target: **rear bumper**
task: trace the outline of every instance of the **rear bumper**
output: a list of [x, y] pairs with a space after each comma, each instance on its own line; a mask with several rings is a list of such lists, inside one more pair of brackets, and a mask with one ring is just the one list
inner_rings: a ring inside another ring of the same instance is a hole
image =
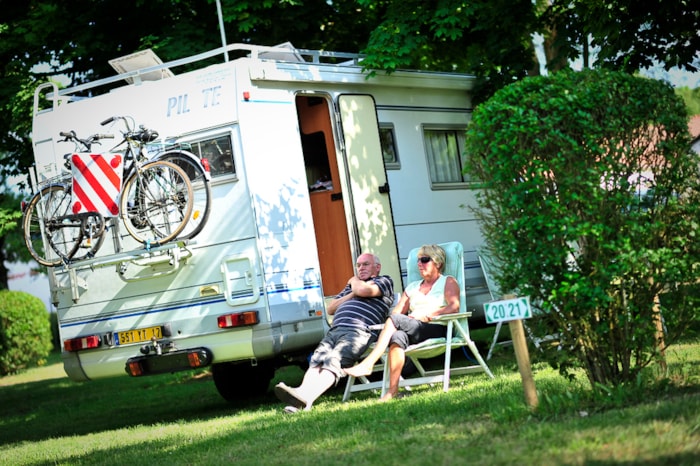
[[199, 368], [209, 366], [213, 359], [213, 354], [208, 348], [201, 347], [189, 349], [174, 351], [158, 355], [150, 355], [134, 357], [128, 359], [125, 366], [126, 373], [133, 377], [174, 372]]

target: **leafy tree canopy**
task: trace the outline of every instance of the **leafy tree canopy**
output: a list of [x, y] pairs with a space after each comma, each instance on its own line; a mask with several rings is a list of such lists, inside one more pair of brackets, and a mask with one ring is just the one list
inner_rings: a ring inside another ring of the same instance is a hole
[[[692, 0], [651, 1], [623, 0], [604, 1], [588, 0], [561, 1], [553, 0], [503, 0], [466, 2], [459, 0], [446, 0], [438, 2], [423, 2], [419, 0], [390, 1], [382, 22], [370, 37], [365, 66], [390, 71], [404, 66], [447, 70], [456, 69], [474, 74], [481, 80], [477, 101], [483, 101], [498, 89], [527, 75], [539, 74], [539, 65], [533, 46], [534, 34], [542, 38], [546, 69], [553, 72], [567, 67], [575, 60], [583, 61], [585, 67], [596, 66], [633, 73], [660, 63], [667, 69], [674, 67], [695, 71], [700, 64], [700, 34], [700, 16]], [[357, 0], [362, 5], [370, 5], [373, 0]]]
[[[534, 33], [544, 37], [546, 65], [551, 71], [565, 67], [568, 61], [583, 57], [586, 64], [589, 47], [596, 48], [598, 64], [631, 72], [658, 62], [667, 67], [676, 66], [692, 70], [700, 47], [700, 16], [689, 0], [640, 2], [633, 0], [560, 2], [552, 0], [496, 0], [423, 2], [418, 0], [267, 0], [255, 1], [221, 0], [227, 41], [270, 45], [290, 41], [297, 47], [367, 53], [365, 64], [370, 69], [391, 71], [399, 68], [412, 67], [469, 72], [481, 78], [477, 101], [484, 100], [501, 87], [540, 70], [532, 43]], [[107, 60], [150, 47], [166, 62], [221, 46], [215, 0], [135, 0], [129, 3], [115, 0], [78, 0], [64, 3], [50, 0], [28, 0], [24, 2], [4, 2], [0, 24], [0, 110], [0, 175], [24, 173], [33, 161], [30, 142], [31, 106], [35, 85], [59, 74], [68, 77], [71, 85], [115, 74]]]
[[[153, 48], [161, 59], [168, 61], [207, 51], [222, 46], [215, 0], [136, 0], [132, 2], [113, 0], [79, 0], [68, 2], [58, 2], [51, 0], [29, 0], [22, 2], [3, 2], [3, 13], [0, 22], [0, 65], [2, 69], [0, 87], [0, 128], [0, 175], [25, 174], [33, 159], [29, 137], [31, 133], [31, 103], [36, 85], [58, 75], [66, 76], [71, 86], [116, 74], [107, 61], [146, 48]], [[383, 11], [381, 2], [365, 7], [351, 0], [322, 1], [276, 0], [253, 1], [221, 0], [222, 11], [227, 41], [271, 45], [288, 41], [301, 48], [357, 51], [362, 48]]]

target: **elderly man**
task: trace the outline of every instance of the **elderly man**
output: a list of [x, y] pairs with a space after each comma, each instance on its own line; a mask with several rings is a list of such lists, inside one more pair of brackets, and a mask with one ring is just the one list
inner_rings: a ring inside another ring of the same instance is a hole
[[307, 370], [300, 386], [295, 388], [287, 386], [283, 381], [276, 385], [274, 391], [276, 396], [288, 405], [285, 412], [296, 412], [301, 409], [309, 410], [315, 400], [331, 387], [337, 384], [338, 380], [346, 375], [343, 369], [356, 363], [377, 336], [369, 327], [381, 324], [386, 320], [393, 298], [393, 281], [389, 276], [380, 275], [381, 265], [379, 258], [372, 254], [366, 253], [359, 256], [356, 265], [356, 274], [349, 279], [345, 287], [328, 306], [327, 313], [334, 316], [330, 330], [319, 344], [312, 356]]

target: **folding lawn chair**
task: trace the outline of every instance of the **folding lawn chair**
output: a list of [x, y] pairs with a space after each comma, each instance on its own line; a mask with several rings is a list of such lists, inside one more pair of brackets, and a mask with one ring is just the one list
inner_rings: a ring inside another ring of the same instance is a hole
[[[401, 378], [400, 387], [408, 387], [416, 385], [442, 382], [444, 391], [448, 391], [450, 376], [476, 372], [485, 372], [490, 378], [494, 377], [470, 336], [468, 322], [471, 312], [467, 312], [464, 278], [463, 247], [458, 241], [439, 244], [446, 251], [446, 263], [442, 274], [454, 276], [461, 286], [460, 297], [460, 312], [453, 314], [436, 317], [430, 322], [443, 324], [447, 326], [447, 334], [445, 338], [430, 339], [408, 347], [405, 352], [407, 358], [412, 361], [418, 372], [418, 377]], [[360, 383], [353, 377], [349, 375], [343, 400], [347, 400], [353, 392], [372, 389], [382, 388], [382, 396], [388, 391], [389, 377], [389, 371], [388, 364], [380, 364], [383, 371], [382, 381], [372, 382], [365, 378], [360, 378]], [[466, 346], [478, 363], [455, 367], [451, 367], [452, 350]], [[417, 255], [420, 248], [416, 248], [410, 251], [407, 260], [407, 284], [422, 279], [417, 266]], [[420, 360], [439, 356], [443, 354], [443, 364], [440, 369], [426, 370]]]

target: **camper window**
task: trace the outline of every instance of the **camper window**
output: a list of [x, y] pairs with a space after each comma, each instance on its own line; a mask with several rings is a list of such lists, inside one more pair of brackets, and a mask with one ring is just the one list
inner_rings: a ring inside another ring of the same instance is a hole
[[196, 140], [189, 142], [190, 147], [190, 151], [199, 157], [208, 159], [211, 170], [212, 177], [231, 174], [235, 174], [235, 169], [233, 161], [233, 156], [231, 138], [229, 134], [225, 135]]
[[395, 142], [395, 136], [393, 124], [388, 124], [382, 123], [380, 126], [379, 131], [381, 146], [385, 167], [388, 169], [400, 169], [400, 165]]
[[452, 187], [456, 184], [468, 183], [472, 180], [461, 172], [464, 165], [464, 149], [466, 128], [446, 128], [424, 127], [424, 141], [431, 179], [431, 184], [433, 188], [443, 187]]

